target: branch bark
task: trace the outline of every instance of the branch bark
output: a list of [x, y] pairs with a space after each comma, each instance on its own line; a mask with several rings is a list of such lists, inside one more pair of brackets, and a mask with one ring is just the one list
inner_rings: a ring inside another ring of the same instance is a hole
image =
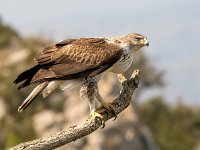
[[[58, 133], [52, 135], [48, 137], [41, 138], [31, 141], [25, 142], [10, 148], [9, 150], [44, 150], [42, 149], [49, 150], [54, 149], [62, 146], [66, 144], [81, 138], [93, 132], [99, 128], [102, 125], [100, 120], [97, 118], [94, 119], [90, 116], [85, 122], [78, 126], [73, 126], [68, 129], [62, 131]], [[130, 79], [126, 80], [121, 78], [123, 88], [118, 98], [117, 98], [111, 103], [110, 103], [113, 107], [116, 113], [117, 114], [121, 113], [123, 110], [129, 106], [133, 93], [138, 86], [140, 78], [139, 77], [139, 70], [135, 70], [133, 74]], [[114, 117], [113, 114], [106, 112], [106, 110], [102, 107], [98, 108], [96, 111], [102, 115], [104, 120], [106, 121]]]

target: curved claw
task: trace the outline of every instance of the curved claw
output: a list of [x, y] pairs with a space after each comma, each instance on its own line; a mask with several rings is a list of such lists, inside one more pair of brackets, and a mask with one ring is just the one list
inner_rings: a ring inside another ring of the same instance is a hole
[[108, 111], [106, 112], [110, 112], [114, 117], [114, 120], [112, 121], [116, 120], [117, 116], [115, 111], [112, 105], [108, 103], [104, 103], [106, 102], [102, 103], [102, 107], [103, 107]]
[[103, 129], [105, 126], [105, 122], [101, 114], [98, 113], [94, 111], [91, 111], [91, 115], [95, 120], [95, 118], [99, 118], [101, 121], [102, 125], [101, 129]]

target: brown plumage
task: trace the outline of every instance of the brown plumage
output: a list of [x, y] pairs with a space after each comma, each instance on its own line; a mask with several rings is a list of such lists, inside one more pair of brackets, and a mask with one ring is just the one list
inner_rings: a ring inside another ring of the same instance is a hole
[[38, 64], [32, 68], [20, 74], [14, 82], [17, 84], [23, 81], [23, 83], [19, 85], [18, 89], [25, 87], [33, 83], [41, 83], [47, 81], [56, 80], [61, 79], [66, 80], [84, 77], [91, 75], [93, 76], [100, 73], [104, 71], [113, 65], [120, 57], [122, 52], [120, 47], [113, 44], [108, 43], [102, 38], [82, 38], [80, 39], [76, 39], [66, 40], [56, 44], [51, 45], [45, 48], [40, 52], [36, 55], [35, 60]]
[[102, 119], [100, 114], [96, 113], [95, 99], [97, 99], [103, 107], [115, 114], [110, 106], [104, 102], [99, 93], [98, 86], [97, 87], [99, 79], [100, 81], [101, 75], [99, 75], [107, 70], [113, 72], [117, 74], [122, 74], [127, 77], [126, 71], [131, 68], [133, 60], [133, 53], [138, 50], [145, 46], [148, 46], [148, 41], [146, 37], [140, 34], [129, 34], [125, 36], [112, 37], [108, 38], [88, 38], [70, 39], [59, 42], [59, 43], [50, 45], [42, 50], [35, 56], [35, 60], [37, 63], [37, 65], [20, 74], [14, 82], [16, 84], [20, 83], [17, 89], [20, 89], [30, 85], [36, 83], [38, 84], [30, 94], [23, 102], [17, 111], [21, 112], [29, 106], [38, 95], [42, 92], [44, 98], [47, 96], [58, 87], [62, 89], [67, 91], [76, 86], [81, 84], [81, 97], [86, 97], [89, 101], [90, 110], [93, 117], [99, 117]]

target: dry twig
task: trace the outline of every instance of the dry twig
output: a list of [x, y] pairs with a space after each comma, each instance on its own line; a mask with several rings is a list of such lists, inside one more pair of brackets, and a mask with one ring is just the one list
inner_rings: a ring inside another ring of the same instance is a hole
[[[81, 138], [93, 132], [98, 129], [101, 125], [101, 121], [98, 118], [94, 119], [90, 116], [84, 123], [78, 126], [74, 126], [60, 132], [52, 135], [48, 137], [40, 138], [35, 140], [22, 143], [11, 148], [8, 150], [49, 150], [57, 148], [62, 146], [66, 144]], [[119, 97], [114, 100], [111, 104], [115, 110], [116, 114], [118, 114], [124, 110], [125, 108], [129, 106], [134, 90], [138, 87], [139, 81], [139, 70], [135, 70], [133, 74], [130, 79], [126, 80], [124, 80], [122, 84], [123, 88]], [[105, 109], [101, 107], [96, 111], [102, 114], [104, 120], [106, 121], [114, 117], [112, 113], [107, 113]]]

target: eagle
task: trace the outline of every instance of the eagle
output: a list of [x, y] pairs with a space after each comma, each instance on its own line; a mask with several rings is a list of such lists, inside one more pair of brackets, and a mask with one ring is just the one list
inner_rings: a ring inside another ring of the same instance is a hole
[[21, 112], [27, 108], [39, 94], [42, 94], [44, 98], [46, 97], [57, 88], [61, 88], [62, 90], [69, 91], [75, 87], [80, 86], [80, 97], [88, 99], [89, 103], [90, 112], [93, 118], [99, 117], [104, 124], [101, 114], [96, 112], [96, 100], [108, 111], [114, 114], [115, 118], [117, 117], [111, 105], [105, 102], [99, 93], [98, 83], [104, 73], [111, 72], [115, 73], [119, 76], [127, 77], [126, 70], [134, 69], [132, 66], [134, 53], [140, 49], [145, 46], [149, 46], [148, 38], [143, 35], [135, 33], [123, 36], [109, 37], [84, 38], [70, 39], [64, 40], [55, 44], [51, 44], [43, 49], [38, 53], [36, 55], [34, 59], [37, 63], [35, 66], [19, 74], [14, 82], [15, 84], [19, 84], [18, 89], [19, 90], [32, 84], [36, 84], [36, 86], [26, 99], [22, 103], [18, 108], [18, 112]]

